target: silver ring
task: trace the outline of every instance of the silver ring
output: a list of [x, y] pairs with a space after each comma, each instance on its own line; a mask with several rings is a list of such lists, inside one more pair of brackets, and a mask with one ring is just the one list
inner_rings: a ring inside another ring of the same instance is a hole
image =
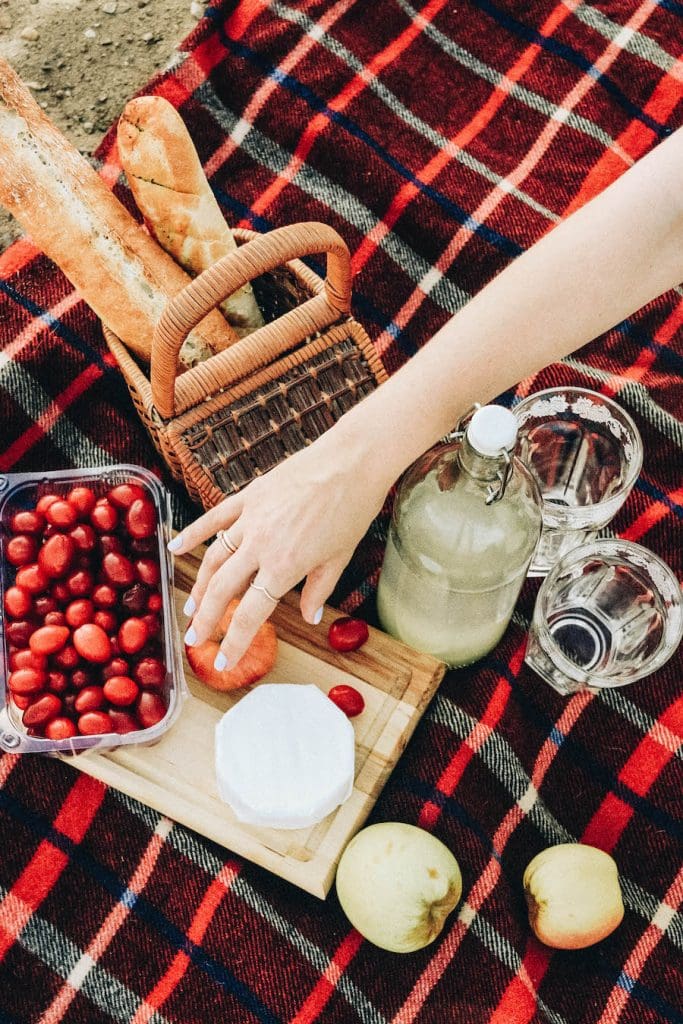
[[277, 605], [280, 599], [272, 595], [268, 589], [261, 585], [257, 585], [253, 580], [250, 584], [250, 588], [261, 592], [272, 602]]
[[217, 533], [217, 538], [229, 554], [233, 554], [238, 550], [237, 546], [232, 543], [227, 535], [227, 531], [222, 530]]

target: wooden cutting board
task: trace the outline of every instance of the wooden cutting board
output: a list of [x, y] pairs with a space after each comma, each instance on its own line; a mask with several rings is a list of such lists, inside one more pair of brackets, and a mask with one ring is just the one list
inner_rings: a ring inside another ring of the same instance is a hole
[[[365, 699], [365, 711], [353, 720], [356, 746], [355, 784], [349, 800], [315, 826], [300, 830], [276, 830], [240, 824], [218, 794], [214, 766], [214, 729], [220, 718], [247, 690], [221, 695], [197, 681], [185, 659], [184, 666], [189, 693], [178, 720], [155, 746], [129, 746], [105, 753], [90, 753], [68, 760], [69, 764], [119, 790], [313, 894], [324, 899], [333, 883], [338, 861], [347, 843], [363, 824], [443, 676], [445, 664], [416, 651], [372, 628], [368, 642], [358, 651], [340, 655], [327, 645], [327, 627], [340, 613], [326, 606], [322, 623], [316, 628], [304, 622], [298, 608], [298, 594], [292, 593], [281, 601], [272, 618], [279, 636], [277, 665], [262, 682], [314, 683], [325, 693], [335, 684], [348, 683], [360, 691]], [[181, 611], [194, 580], [200, 559], [193, 554], [176, 559], [175, 596], [178, 623], [184, 623]]]

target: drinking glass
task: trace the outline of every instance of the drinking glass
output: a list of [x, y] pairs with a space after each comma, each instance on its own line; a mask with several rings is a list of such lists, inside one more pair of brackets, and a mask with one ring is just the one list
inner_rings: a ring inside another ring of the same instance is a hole
[[637, 427], [629, 415], [614, 401], [596, 392], [584, 388], [558, 387], [532, 394], [513, 408], [519, 427], [519, 456], [536, 478], [543, 501], [543, 530], [527, 575], [544, 576], [566, 552], [592, 539], [615, 515], [630, 493], [642, 466], [643, 446]]
[[674, 653], [683, 635], [683, 604], [680, 584], [669, 566], [651, 551], [637, 544], [617, 539], [601, 539], [570, 551], [547, 575], [538, 593], [524, 661], [540, 676], [563, 695], [587, 688], [618, 687], [635, 681], [659, 669]]

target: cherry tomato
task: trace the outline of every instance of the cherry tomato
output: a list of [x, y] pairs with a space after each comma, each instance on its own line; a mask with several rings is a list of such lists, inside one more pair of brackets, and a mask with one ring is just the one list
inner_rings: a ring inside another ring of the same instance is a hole
[[117, 634], [117, 638], [120, 649], [126, 654], [135, 654], [143, 648], [149, 638], [149, 631], [147, 623], [139, 618], [131, 617], [122, 623]]
[[88, 669], [76, 668], [71, 672], [70, 681], [72, 689], [80, 690], [85, 687], [90, 686], [93, 682], [93, 674]]
[[84, 486], [75, 486], [69, 492], [66, 499], [70, 505], [74, 508], [79, 518], [87, 518], [95, 506], [96, 498], [91, 488]]
[[122, 539], [115, 534], [102, 534], [97, 543], [97, 548], [101, 558], [112, 552], [124, 553], [124, 545]]
[[13, 652], [10, 656], [9, 662], [11, 671], [22, 668], [32, 668], [41, 671], [45, 671], [47, 667], [47, 660], [46, 656], [36, 654], [29, 649], [31, 648], [26, 648], [21, 650]]
[[139, 558], [134, 563], [138, 579], [143, 583], [151, 587], [156, 587], [160, 579], [160, 571], [158, 562], [151, 558]]
[[156, 535], [145, 538], [132, 538], [130, 541], [130, 551], [137, 556], [153, 556], [158, 554], [158, 543]]
[[158, 635], [161, 627], [161, 622], [159, 616], [154, 613], [147, 613], [141, 616], [141, 619], [147, 627], [149, 638], [154, 637]]
[[45, 513], [45, 517], [50, 524], [60, 528], [70, 528], [76, 525], [78, 517], [77, 513], [74, 507], [65, 500], [58, 499], [49, 505]]
[[69, 681], [66, 673], [58, 670], [53, 670], [48, 673], [47, 682], [47, 689], [54, 693], [63, 693], [67, 690]]
[[159, 592], [155, 592], [149, 595], [147, 610], [153, 613], [157, 613], [161, 611], [163, 606], [163, 600], [162, 596]]
[[86, 569], [78, 569], [66, 578], [66, 582], [70, 595], [74, 597], [87, 597], [92, 593], [94, 585], [93, 573]]
[[144, 657], [135, 666], [133, 670], [133, 677], [142, 687], [161, 688], [164, 683], [166, 675], [165, 667], [163, 663], [160, 659], [153, 657]]
[[90, 515], [90, 521], [95, 530], [102, 534], [109, 533], [115, 529], [118, 523], [118, 513], [115, 507], [109, 503], [105, 498], [97, 502]]
[[102, 678], [105, 680], [116, 675], [129, 675], [129, 666], [127, 661], [120, 657], [115, 657], [107, 664], [102, 668]]
[[70, 636], [70, 631], [67, 626], [59, 625], [52, 625], [48, 624], [37, 629], [31, 636], [29, 642], [30, 649], [36, 654], [41, 655], [49, 655], [54, 654], [64, 648]]
[[24, 711], [41, 696], [39, 695], [29, 695], [12, 693], [12, 701], [18, 709]]
[[85, 712], [99, 710], [105, 702], [105, 696], [103, 687], [98, 685], [89, 685], [82, 688], [77, 694], [73, 703], [74, 708], [77, 713], [81, 714]]
[[58, 604], [54, 597], [50, 594], [43, 594], [35, 597], [33, 604], [35, 614], [42, 619], [50, 612], [58, 610]]
[[94, 549], [96, 542], [96, 535], [91, 525], [79, 522], [68, 534], [74, 542], [77, 549], [83, 552], [89, 552]]
[[75, 630], [73, 634], [73, 644], [79, 655], [89, 662], [100, 664], [109, 661], [112, 655], [111, 641], [103, 629], [94, 623], [88, 623]]
[[128, 676], [122, 675], [120, 676], [112, 676], [105, 681], [103, 689], [106, 698], [112, 705], [124, 707], [133, 704], [139, 693], [139, 688], [136, 682]]
[[47, 539], [38, 553], [38, 564], [47, 577], [54, 578], [59, 578], [67, 572], [74, 558], [76, 547], [74, 540], [68, 535], [57, 533]]
[[7, 544], [5, 553], [8, 562], [12, 565], [17, 567], [34, 562], [37, 556], [38, 548], [38, 543], [36, 538], [29, 534], [18, 534], [10, 539]]
[[104, 734], [112, 731], [112, 726], [110, 718], [107, 711], [95, 710], [93, 711], [88, 711], [80, 715], [77, 721], [78, 730], [81, 734], [88, 735], [93, 735]]
[[36, 511], [44, 517], [50, 505], [59, 499], [56, 494], [48, 493], [41, 496], [36, 505]]
[[118, 627], [118, 619], [116, 615], [113, 611], [104, 609], [98, 609], [94, 614], [92, 621], [101, 627], [109, 635], [115, 633]]
[[17, 620], [7, 624], [5, 632], [9, 643], [18, 648], [24, 648], [28, 647], [30, 636], [36, 627], [36, 623], [29, 620]]
[[369, 632], [367, 624], [362, 619], [347, 617], [340, 617], [333, 621], [328, 630], [328, 642], [333, 649], [340, 652], [349, 652], [358, 649], [368, 640]]
[[8, 615], [15, 619], [21, 619], [30, 613], [33, 606], [33, 601], [31, 593], [26, 589], [19, 586], [13, 586], [8, 588], [5, 594], [5, 609]]
[[58, 610], [50, 611], [44, 616], [43, 623], [44, 626], [54, 625], [59, 626], [66, 626], [66, 618], [63, 612]]
[[8, 681], [9, 689], [14, 693], [25, 695], [38, 693], [44, 689], [47, 682], [47, 677], [46, 673], [30, 668], [21, 668], [9, 674]]
[[138, 731], [140, 727], [134, 715], [128, 711], [114, 707], [108, 709], [113, 731], [119, 734], [125, 734]]
[[10, 524], [10, 529], [12, 533], [19, 534], [42, 534], [45, 526], [45, 517], [37, 510], [26, 511], [22, 510], [17, 512], [11, 517]]
[[127, 532], [131, 537], [139, 539], [151, 537], [156, 533], [156, 511], [153, 503], [147, 498], [137, 498], [129, 507], [125, 516], [125, 524]]
[[85, 598], [81, 598], [73, 601], [67, 606], [65, 614], [66, 623], [74, 629], [79, 627], [87, 623], [94, 621], [95, 609], [93, 602], [89, 599]]
[[67, 644], [62, 650], [53, 655], [52, 661], [58, 668], [70, 671], [76, 668], [80, 661], [80, 656], [73, 645]]
[[44, 726], [45, 724], [59, 715], [62, 709], [62, 701], [55, 693], [46, 693], [33, 702], [24, 712], [22, 718], [23, 724], [28, 727]]
[[120, 509], [127, 509], [132, 505], [134, 501], [145, 498], [145, 492], [140, 485], [133, 483], [119, 484], [108, 492], [107, 497], [110, 503]]
[[77, 735], [77, 728], [73, 721], [65, 717], [58, 717], [53, 719], [45, 725], [44, 733], [45, 737], [51, 740], [56, 741], [71, 738]]
[[339, 684], [332, 687], [328, 692], [329, 699], [347, 715], [347, 717], [351, 718], [361, 714], [365, 707], [365, 703], [364, 699], [357, 689], [347, 684]]
[[139, 696], [136, 703], [136, 710], [138, 718], [143, 729], [149, 728], [157, 724], [165, 717], [167, 708], [163, 699], [158, 693], [148, 691], [142, 691]]
[[15, 581], [16, 585], [29, 591], [33, 594], [43, 593], [49, 585], [49, 579], [41, 567], [36, 563], [30, 563], [19, 568], [16, 574]]
[[62, 603], [66, 603], [70, 602], [73, 596], [66, 583], [67, 582], [59, 581], [52, 585], [50, 592], [51, 596], [55, 599], [56, 602]]
[[110, 584], [100, 584], [93, 589], [92, 597], [94, 604], [99, 608], [112, 608], [118, 603], [118, 595], [115, 589]]
[[125, 555], [115, 552], [110, 552], [103, 557], [102, 564], [102, 570], [107, 580], [114, 586], [122, 588], [129, 588], [135, 581], [135, 570], [133, 564]]

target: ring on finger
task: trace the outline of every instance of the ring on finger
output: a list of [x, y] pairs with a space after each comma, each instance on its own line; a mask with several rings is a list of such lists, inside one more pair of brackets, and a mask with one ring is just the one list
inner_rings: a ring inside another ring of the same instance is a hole
[[217, 534], [217, 539], [227, 551], [230, 554], [234, 554], [238, 548], [230, 539], [226, 530], [220, 530]]
[[254, 579], [250, 584], [250, 588], [263, 593], [273, 604], [278, 605], [280, 598], [276, 597], [264, 586], [256, 583]]

